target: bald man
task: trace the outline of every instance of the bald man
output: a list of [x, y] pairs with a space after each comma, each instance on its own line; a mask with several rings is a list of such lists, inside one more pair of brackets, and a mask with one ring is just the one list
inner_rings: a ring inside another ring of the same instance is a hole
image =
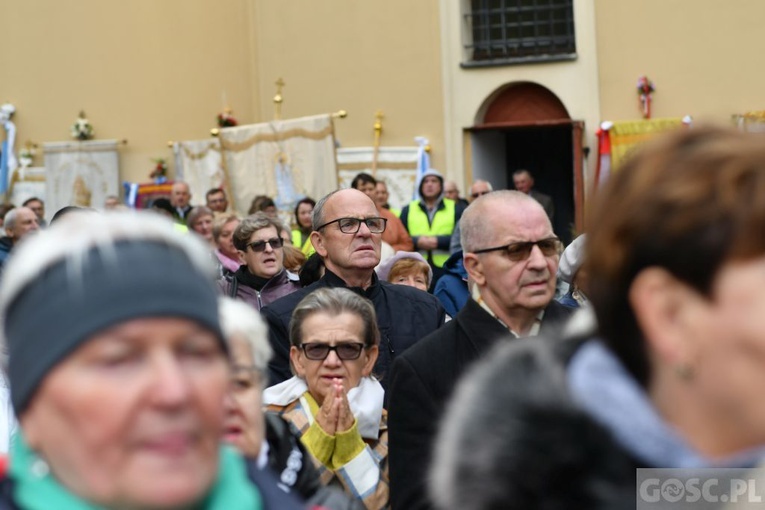
[[533, 336], [550, 331], [570, 315], [571, 310], [553, 300], [560, 249], [560, 243], [542, 206], [531, 197], [516, 191], [502, 190], [477, 198], [466, 210], [461, 220], [464, 266], [474, 284], [473, 296], [451, 321], [396, 359], [391, 371], [389, 388], [390, 472], [392, 510], [419, 510], [432, 508], [425, 486], [432, 445], [440, 418], [460, 376], [472, 362], [489, 352], [498, 341], [513, 341], [512, 338]]
[[25, 237], [40, 229], [38, 216], [32, 209], [22, 206], [11, 210], [5, 215], [4, 224], [6, 235], [0, 238], [0, 268], [1, 270], [6, 260], [15, 246]]
[[186, 182], [180, 181], [176, 181], [171, 188], [171, 194], [170, 198], [171, 204], [175, 210], [174, 217], [179, 223], [185, 223], [186, 218], [192, 208], [190, 204], [191, 197], [192, 197], [189, 186]]

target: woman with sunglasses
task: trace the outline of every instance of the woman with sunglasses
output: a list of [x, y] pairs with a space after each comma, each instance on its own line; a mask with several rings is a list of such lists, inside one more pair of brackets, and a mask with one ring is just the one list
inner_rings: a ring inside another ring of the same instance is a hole
[[220, 279], [219, 288], [221, 294], [248, 302], [257, 310], [280, 298], [300, 289], [299, 278], [284, 268], [283, 240], [281, 236], [282, 226], [280, 222], [269, 217], [265, 213], [259, 212], [244, 219], [235, 230], [233, 236], [233, 243], [239, 254], [241, 265], [237, 271]]
[[371, 373], [378, 355], [379, 335], [374, 308], [368, 300], [345, 288], [321, 288], [307, 295], [294, 310], [290, 324], [290, 358], [295, 376], [266, 390], [263, 396], [267, 411], [277, 413], [299, 431], [303, 443], [312, 455], [324, 484], [341, 486], [349, 495], [357, 498], [369, 509], [389, 508], [387, 415], [383, 407], [384, 389]]

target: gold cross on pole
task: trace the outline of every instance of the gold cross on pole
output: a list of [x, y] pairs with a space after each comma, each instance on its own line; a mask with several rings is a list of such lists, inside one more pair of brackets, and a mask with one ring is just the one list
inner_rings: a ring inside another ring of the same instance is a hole
[[275, 120], [281, 119], [281, 107], [283, 100], [282, 89], [285, 85], [285, 83], [281, 77], [275, 82], [277, 90], [276, 94], [273, 99], [274, 102], [275, 112], [274, 116]]
[[375, 122], [373, 126], [374, 132], [373, 157], [372, 160], [372, 176], [375, 178], [378, 164], [381, 134], [382, 132], [382, 120], [384, 117], [382, 110], [377, 110], [375, 117]]

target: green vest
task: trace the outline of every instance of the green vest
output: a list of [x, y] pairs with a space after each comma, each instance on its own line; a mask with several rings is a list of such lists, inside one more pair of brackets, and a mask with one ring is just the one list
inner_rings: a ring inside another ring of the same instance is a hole
[[[432, 224], [429, 223], [427, 214], [420, 206], [419, 200], [410, 201], [407, 221], [407, 230], [411, 236], [451, 236], [455, 226], [455, 202], [450, 199], [444, 198], [443, 201], [444, 208], [436, 211]], [[436, 267], [442, 267], [450, 255], [448, 250], [441, 250], [437, 249], [429, 251], [420, 251], [421, 255], [432, 263]]]
[[300, 248], [302, 252], [307, 258], [311, 256], [315, 251], [310, 239], [310, 236], [307, 237], [305, 242], [301, 247], [301, 242], [302, 234], [299, 228], [291, 231], [293, 245]]

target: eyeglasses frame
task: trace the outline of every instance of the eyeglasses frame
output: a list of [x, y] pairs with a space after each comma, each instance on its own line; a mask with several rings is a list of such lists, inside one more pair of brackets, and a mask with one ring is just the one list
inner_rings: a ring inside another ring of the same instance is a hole
[[[316, 228], [315, 230], [318, 231], [334, 223], [338, 223], [338, 227], [341, 233], [353, 235], [357, 234], [359, 231], [362, 223], [364, 223], [372, 234], [382, 234], [387, 227], [387, 219], [382, 217], [357, 218], [347, 217], [341, 217], [326, 223]], [[340, 227], [339, 222], [344, 220], [354, 220], [359, 222], [356, 230], [352, 232], [343, 231]], [[379, 232], [373, 232], [368, 223], [371, 220], [381, 220], [383, 223], [383, 229]]]
[[[366, 346], [360, 342], [344, 342], [334, 345], [324, 344], [320, 342], [310, 342], [308, 343], [304, 343], [299, 346], [306, 358], [313, 361], [324, 361], [329, 356], [330, 352], [334, 351], [339, 360], [346, 361], [354, 361], [359, 359]], [[306, 351], [306, 347], [311, 345], [324, 345], [328, 348], [327, 353], [323, 358], [313, 358], [309, 357]], [[344, 345], [356, 345], [361, 346], [355, 358], [344, 358], [339, 355], [338, 348]]]
[[[275, 250], [283, 247], [284, 243], [283, 239], [279, 237], [275, 237], [270, 239], [252, 242], [245, 245], [249, 248], [255, 253], [261, 253], [265, 251], [266, 244], [270, 246], [272, 250]], [[253, 245], [257, 244], [259, 243], [263, 243], [263, 247], [261, 250], [257, 250]], [[278, 241], [278, 246], [272, 241]]]
[[[523, 241], [513, 242], [506, 245], [472, 251], [471, 253], [480, 254], [496, 251], [503, 251], [508, 252], [511, 247], [517, 245], [531, 245], [528, 251], [528, 255], [521, 259], [517, 260], [518, 262], [529, 259], [534, 246], [539, 247], [539, 242], [554, 241], [557, 243], [557, 254], [560, 255], [563, 246], [561, 240], [556, 236], [552, 236], [534, 241]], [[541, 247], [539, 251], [542, 251]]]

